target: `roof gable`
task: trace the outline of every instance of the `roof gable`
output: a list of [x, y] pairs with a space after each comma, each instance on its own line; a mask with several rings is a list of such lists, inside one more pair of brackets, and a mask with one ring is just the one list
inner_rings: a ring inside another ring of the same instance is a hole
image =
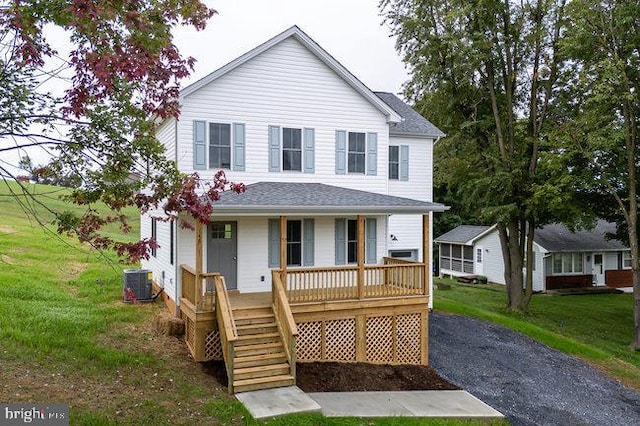
[[387, 92], [373, 92], [387, 104], [393, 108], [402, 118], [401, 122], [390, 125], [390, 135], [395, 136], [411, 136], [439, 138], [446, 136], [443, 132], [395, 95]]
[[343, 80], [377, 109], [386, 116], [387, 122], [394, 123], [399, 123], [402, 119], [400, 114], [376, 95], [341, 64], [320, 46], [297, 26], [293, 26], [288, 29], [230, 62], [201, 79], [183, 89], [180, 96], [181, 102], [185, 98], [207, 85], [242, 65], [286, 39], [293, 37], [339, 76]]

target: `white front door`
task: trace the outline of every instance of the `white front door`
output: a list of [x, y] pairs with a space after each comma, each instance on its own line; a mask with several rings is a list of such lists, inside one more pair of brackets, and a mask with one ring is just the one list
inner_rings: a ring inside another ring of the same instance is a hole
[[475, 254], [474, 252], [475, 259], [474, 263], [475, 263], [474, 267], [474, 271], [475, 275], [484, 275], [484, 267], [483, 269], [484, 258], [483, 247], [481, 246], [475, 246]]
[[604, 255], [601, 253], [593, 253], [593, 272], [594, 280], [596, 285], [605, 285], [604, 266]]

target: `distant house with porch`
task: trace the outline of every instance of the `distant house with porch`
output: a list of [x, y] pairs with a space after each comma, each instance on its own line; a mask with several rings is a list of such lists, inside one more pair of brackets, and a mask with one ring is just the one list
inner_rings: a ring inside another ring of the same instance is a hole
[[225, 359], [231, 393], [294, 384], [296, 361], [363, 361], [377, 363], [427, 364], [427, 320], [431, 289], [432, 214], [446, 208], [432, 201], [432, 148], [443, 133], [391, 93], [372, 92], [298, 27], [294, 26], [181, 91], [181, 119], [168, 119], [160, 125], [156, 135], [182, 171], [210, 179], [221, 168], [229, 180], [247, 184], [245, 194], [225, 193], [215, 203], [211, 222], [192, 231], [156, 219], [162, 212], [153, 212], [141, 218], [141, 236], [156, 238], [160, 246], [141, 267], [152, 271], [155, 284], [162, 287], [170, 309], [185, 320], [187, 344], [195, 360]]
[[[533, 291], [543, 291], [561, 288], [598, 286], [623, 287], [631, 287], [632, 283], [630, 250], [620, 241], [607, 238], [607, 234], [615, 231], [615, 225], [600, 219], [593, 230], [571, 231], [562, 224], [551, 224], [536, 230], [533, 247], [534, 260], [533, 275]], [[496, 226], [476, 226], [462, 225], [434, 239], [440, 245], [440, 275], [459, 276], [484, 275], [490, 282], [504, 284], [504, 266], [498, 233]]]

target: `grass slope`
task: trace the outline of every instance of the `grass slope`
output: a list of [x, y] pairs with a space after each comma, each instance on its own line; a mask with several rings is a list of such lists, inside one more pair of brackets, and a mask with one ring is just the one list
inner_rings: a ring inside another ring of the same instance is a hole
[[640, 391], [640, 352], [629, 350], [633, 332], [633, 296], [629, 294], [613, 294], [556, 296], [534, 295], [531, 304], [531, 314], [520, 314], [507, 312], [505, 308], [506, 300], [504, 286], [494, 285], [475, 286], [461, 285], [452, 280], [436, 280], [451, 284], [451, 290], [436, 290], [434, 296], [434, 307], [439, 310], [476, 317], [514, 329], [561, 351], [584, 359], [629, 386]]
[[[43, 208], [25, 198], [10, 195], [19, 189], [16, 184], [0, 183], [0, 402], [59, 402], [71, 405], [71, 424], [102, 425], [128, 424], [143, 425], [182, 424], [309, 425], [414, 425], [505, 424], [501, 422], [393, 418], [389, 419], [327, 419], [318, 414], [283, 417], [266, 422], [253, 421], [240, 403], [228, 396], [225, 389], [200, 365], [191, 361], [182, 339], [155, 335], [150, 326], [152, 317], [166, 308], [160, 303], [133, 305], [120, 303], [122, 266], [69, 238], [57, 236], [50, 226], [43, 228], [20, 207], [22, 203], [37, 212], [42, 223], [49, 224], [53, 217]], [[40, 185], [31, 188], [48, 207], [59, 211], [77, 208], [60, 201], [57, 197], [65, 192], [59, 188]], [[135, 225], [130, 238], [134, 239], [138, 236], [137, 212], [130, 210], [129, 214]], [[117, 235], [118, 228], [109, 231]]]

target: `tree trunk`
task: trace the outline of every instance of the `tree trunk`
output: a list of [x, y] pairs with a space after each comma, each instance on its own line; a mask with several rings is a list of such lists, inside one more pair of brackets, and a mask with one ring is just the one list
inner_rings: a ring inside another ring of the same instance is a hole
[[524, 295], [523, 290], [524, 287], [522, 270], [523, 264], [522, 255], [523, 251], [520, 245], [521, 238], [520, 237], [519, 220], [515, 217], [510, 218], [506, 228], [501, 224], [498, 225], [499, 235], [500, 237], [505, 269], [504, 275], [507, 294], [507, 308], [510, 310], [520, 310]]
[[634, 305], [634, 336], [630, 346], [634, 350], [640, 350], [640, 269], [638, 269], [636, 264], [633, 273], [633, 283]]
[[526, 243], [526, 274], [524, 295], [520, 303], [519, 309], [523, 311], [528, 311], [529, 306], [533, 293], [533, 267], [534, 263], [533, 252], [533, 245], [535, 229], [535, 225], [533, 221], [529, 221], [527, 226]]

